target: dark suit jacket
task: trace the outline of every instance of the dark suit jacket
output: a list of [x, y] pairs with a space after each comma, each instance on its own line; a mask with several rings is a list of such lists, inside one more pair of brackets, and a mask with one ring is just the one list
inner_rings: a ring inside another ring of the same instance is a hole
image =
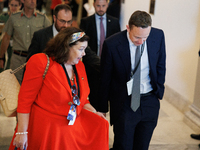
[[[37, 53], [41, 53], [45, 48], [48, 41], [52, 38], [53, 38], [53, 31], [52, 26], [50, 26], [48, 27], [35, 32], [33, 36], [31, 44], [28, 51], [27, 62], [31, 56]], [[89, 48], [89, 47], [85, 49], [86, 54], [83, 58], [83, 62], [87, 70], [87, 67], [91, 69], [95, 69], [98, 72], [100, 72], [100, 60], [98, 56]]]
[[[92, 51], [96, 52], [97, 55], [97, 47], [98, 49], [97, 40], [97, 31], [96, 26], [95, 13], [94, 15], [81, 19], [80, 29], [81, 28], [84, 32], [85, 30], [86, 36], [87, 34], [90, 38], [88, 45], [89, 45], [89, 46], [92, 50]], [[119, 21], [117, 18], [112, 17], [108, 15], [107, 16], [107, 21], [106, 38], [118, 32], [120, 32], [120, 28]]]
[[[97, 37], [97, 31], [96, 26], [95, 13], [94, 15], [81, 19], [81, 22], [80, 27], [90, 38], [88, 44], [92, 51], [94, 51], [96, 55], [97, 53], [98, 48]], [[98, 110], [98, 101], [100, 101], [99, 91], [100, 79], [100, 73], [96, 71], [94, 71], [88, 67], [86, 70], [88, 78], [88, 80], [90, 88], [90, 94], [89, 96], [91, 104]], [[120, 32], [120, 28], [119, 21], [118, 19], [107, 15], [107, 21], [106, 38], [118, 32]]]
[[48, 41], [52, 38], [53, 38], [53, 34], [52, 25], [50, 26], [35, 32], [34, 33], [31, 44], [29, 47], [28, 51], [27, 60], [28, 61], [31, 56], [37, 53], [41, 53], [45, 48]]
[[[128, 96], [126, 83], [130, 80], [131, 64], [129, 43], [127, 37], [127, 31], [125, 30], [105, 40], [103, 47], [101, 59], [101, 88], [100, 92], [101, 96], [101, 101], [99, 105], [99, 111], [104, 112], [108, 112], [108, 99], [110, 102], [110, 120], [112, 125], [116, 121], [120, 114], [122, 106], [125, 101], [130, 100], [131, 96]], [[149, 73], [153, 90], [153, 91], [159, 99], [162, 99], [164, 91], [165, 74], [166, 70], [165, 66], [166, 62], [165, 42], [164, 35], [163, 31], [158, 29], [152, 28], [149, 36], [147, 39], [147, 47], [149, 62], [150, 71]]]

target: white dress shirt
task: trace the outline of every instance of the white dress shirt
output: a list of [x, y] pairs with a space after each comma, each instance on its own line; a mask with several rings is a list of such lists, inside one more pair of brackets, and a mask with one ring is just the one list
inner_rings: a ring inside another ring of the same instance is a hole
[[57, 28], [56, 30], [54, 23], [52, 27], [53, 29], [53, 37], [55, 37], [58, 33]]
[[[145, 40], [144, 45], [144, 49], [141, 59], [140, 64], [141, 62], [141, 66], [140, 81], [140, 93], [143, 94], [147, 93], [153, 90], [152, 85], [151, 87], [150, 80], [151, 82], [149, 75], [150, 70], [149, 66], [149, 62], [147, 50], [147, 45]], [[127, 31], [127, 36], [129, 43], [131, 59], [131, 63], [132, 71], [134, 70], [135, 66], [135, 55], [137, 46], [135, 46], [131, 40], [130, 40], [128, 32]], [[141, 44], [140, 46], [140, 51], [141, 49]]]

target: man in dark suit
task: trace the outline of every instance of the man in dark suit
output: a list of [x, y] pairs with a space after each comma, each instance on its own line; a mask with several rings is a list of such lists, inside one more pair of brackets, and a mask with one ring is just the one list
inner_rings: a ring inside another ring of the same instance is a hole
[[81, 19], [80, 28], [87, 33], [85, 34], [88, 35], [90, 38], [90, 42], [89, 40], [88, 44], [93, 51], [99, 56], [100, 42], [100, 17], [103, 17], [103, 23], [104, 27], [105, 35], [106, 38], [118, 32], [120, 32], [120, 28], [119, 21], [118, 19], [108, 15], [106, 13], [108, 7], [108, 3], [107, 0], [94, 0], [94, 5], [93, 3], [95, 10], [95, 14], [91, 16]]
[[[92, 51], [93, 51], [98, 55], [96, 56], [100, 56], [101, 51], [103, 42], [100, 41], [101, 32], [100, 25], [100, 19], [102, 16], [102, 21], [104, 29], [104, 39], [118, 32], [120, 32], [120, 28], [119, 21], [118, 19], [110, 16], [106, 14], [107, 9], [108, 5], [108, 1], [106, 0], [94, 0], [94, 5], [93, 3], [95, 10], [95, 14], [91, 16], [81, 19], [81, 21], [80, 28], [87, 33], [85, 34], [88, 35], [90, 38], [88, 44]], [[98, 110], [98, 101], [100, 100], [99, 94], [98, 96], [99, 91], [100, 77], [100, 73], [96, 71], [91, 70], [86, 68], [87, 75], [90, 88], [91, 91], [90, 92], [89, 98], [92, 105]]]
[[57, 35], [59, 31], [63, 29], [71, 26], [72, 22], [72, 11], [70, 7], [68, 5], [64, 4], [60, 4], [55, 7], [54, 12], [53, 18], [54, 20], [54, 24], [48, 27], [38, 31], [34, 33], [28, 52], [27, 60], [33, 55], [37, 53], [41, 53], [45, 48], [48, 41], [52, 38]]
[[[41, 53], [45, 48], [48, 41], [55, 36], [56, 36], [59, 31], [72, 25], [72, 11], [70, 7], [68, 5], [64, 4], [60, 4], [55, 7], [54, 12], [53, 18], [54, 20], [54, 24], [48, 27], [38, 31], [34, 33], [31, 44], [28, 51], [27, 62], [31, 56], [37, 53]], [[84, 62], [86, 68], [94, 69], [100, 72], [100, 60], [96, 55], [90, 48], [86, 48], [86, 54], [83, 58], [83, 62]]]
[[[101, 59], [101, 88], [100, 92], [101, 96], [101, 100], [99, 106], [99, 111], [104, 112], [108, 112], [108, 99], [110, 102], [110, 122], [113, 126], [114, 136], [113, 150], [148, 150], [149, 144], [154, 130], [156, 126], [159, 112], [160, 104], [159, 100], [162, 99], [164, 92], [164, 87], [166, 67], [166, 58], [164, 34], [162, 30], [151, 27], [151, 18], [149, 14], [143, 11], [135, 11], [129, 19], [129, 23], [127, 26], [127, 30], [118, 33], [104, 41]], [[138, 105], [135, 104], [135, 99], [138, 95]], [[137, 54], [139, 51], [139, 60], [135, 61]], [[139, 77], [136, 78], [136, 72], [140, 74]], [[135, 82], [138, 82], [138, 87], [136, 86]], [[132, 90], [136, 87], [136, 90]]]

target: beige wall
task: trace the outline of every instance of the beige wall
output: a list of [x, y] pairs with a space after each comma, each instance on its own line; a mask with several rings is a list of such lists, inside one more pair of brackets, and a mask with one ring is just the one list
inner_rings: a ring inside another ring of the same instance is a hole
[[[155, 27], [163, 29], [165, 33], [166, 45], [167, 60], [167, 64], [166, 85], [176, 92], [180, 94], [186, 100], [193, 103], [197, 70], [198, 58], [198, 54], [200, 43], [200, 0], [156, 0], [155, 10], [155, 14], [152, 15], [153, 25]], [[122, 4], [121, 21], [121, 30], [125, 29], [125, 25], [126, 25], [131, 14], [136, 10], [143, 10], [148, 12], [149, 8], [150, 0], [142, 0], [144, 1], [136, 0], [125, 0], [125, 4]]]

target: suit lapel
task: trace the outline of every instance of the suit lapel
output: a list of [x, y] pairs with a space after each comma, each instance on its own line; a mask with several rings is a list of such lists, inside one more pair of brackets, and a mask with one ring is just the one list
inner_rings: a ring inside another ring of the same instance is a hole
[[46, 39], [51, 40], [49, 39], [53, 38], [53, 26], [49, 26], [46, 31], [45, 33]]
[[51, 72], [60, 83], [61, 84], [63, 85], [65, 89], [69, 92], [70, 95], [71, 93], [71, 89], [68, 83], [68, 81], [64, 70], [61, 65], [55, 62], [56, 61], [52, 61], [49, 63], [53, 65], [51, 67], [50, 65], [50, 70], [48, 71], [52, 71]]
[[121, 38], [119, 40], [119, 45], [117, 47], [119, 55], [121, 58], [127, 73], [127, 78], [130, 78], [131, 66], [130, 52], [129, 43], [127, 37], [127, 31], [123, 31], [122, 34]]
[[97, 39], [97, 31], [96, 24], [95, 15], [92, 15], [91, 18], [92, 18], [91, 25], [92, 28], [91, 31], [94, 31], [93, 34], [95, 36], [91, 37]]
[[[71, 94], [71, 89], [68, 82], [65, 72], [61, 65], [53, 61], [52, 61], [49, 63], [53, 65], [51, 67], [50, 65], [50, 70], [49, 70], [54, 76], [54, 78], [58, 80], [63, 86], [67, 91], [67, 94], [68, 92], [71, 96], [72, 92]], [[89, 91], [89, 87], [87, 85], [86, 87], [87, 82], [87, 78], [88, 77], [84, 76], [83, 72], [85, 72], [84, 68], [77, 64], [78, 65], [74, 65], [76, 66], [76, 70], [77, 70], [79, 86], [80, 92], [80, 98], [85, 97], [84, 95], [89, 93], [86, 92], [87, 91]], [[82, 92], [80, 91], [85, 91], [85, 92]], [[86, 88], [88, 87], [88, 89]]]
[[97, 30], [96, 23], [95, 14], [91, 16], [91, 33], [92, 31], [91, 35], [93, 36], [89, 37], [94, 39], [94, 43], [92, 43], [93, 47], [94, 47], [93, 52], [94, 50], [97, 54], [97, 44], [98, 46], [97, 39]]
[[150, 69], [152, 69], [152, 66], [157, 66], [154, 64], [152, 64], [156, 61], [153, 61], [157, 59], [154, 57], [158, 56], [156, 55], [156, 51], [155, 48], [156, 42], [154, 38], [151, 34], [151, 32], [149, 36], [147, 39], [147, 47], [148, 57], [149, 61]]
[[107, 17], [107, 25], [106, 34], [106, 38], [110, 36], [112, 34], [108, 31], [112, 31], [111, 27], [112, 29], [111, 22], [112, 21], [108, 15], [107, 15], [106, 19]]
[[[78, 76], [79, 87], [80, 93], [80, 98], [79, 96], [80, 99], [85, 96], [82, 96], [87, 93], [85, 93], [87, 90], [86, 88], [88, 87], [83, 83], [86, 83], [87, 77], [85, 76], [83, 76], [83, 72], [85, 72], [85, 71], [82, 66], [81, 68], [79, 64], [78, 64], [76, 65], [75, 65]], [[86, 91], [84, 92], [82, 91]]]

